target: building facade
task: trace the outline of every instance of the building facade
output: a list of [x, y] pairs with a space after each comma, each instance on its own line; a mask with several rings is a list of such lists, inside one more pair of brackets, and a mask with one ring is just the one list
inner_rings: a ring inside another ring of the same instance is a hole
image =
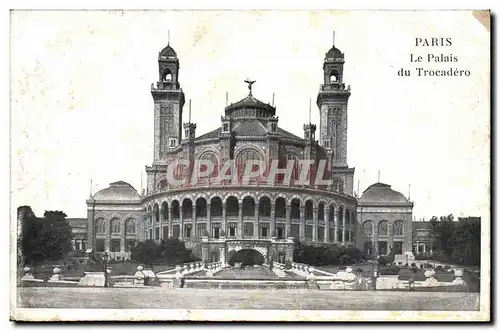
[[[87, 213], [89, 248], [108, 252], [112, 255], [128, 256], [130, 248], [138, 241], [149, 239], [158, 240], [174, 237], [183, 240], [192, 247], [199, 247], [203, 260], [219, 260], [225, 263], [228, 256], [241, 249], [254, 249], [263, 255], [264, 260], [292, 260], [293, 239], [315, 244], [328, 244], [364, 247], [362, 224], [373, 219], [375, 227], [380, 223], [374, 214], [375, 210], [368, 205], [358, 206], [358, 201], [353, 195], [353, 183], [354, 169], [347, 164], [347, 145], [348, 101], [352, 91], [344, 82], [344, 54], [334, 46], [325, 54], [323, 65], [324, 78], [319, 88], [316, 104], [320, 113], [319, 140], [316, 139], [316, 124], [305, 123], [302, 138], [280, 128], [275, 106], [258, 100], [252, 93], [252, 81], [247, 81], [249, 91], [246, 97], [225, 107], [219, 127], [196, 137], [196, 123], [183, 120], [186, 100], [180, 82], [180, 61], [174, 49], [168, 44], [158, 55], [158, 81], [150, 87], [154, 105], [154, 150], [152, 164], [146, 167], [148, 189], [140, 194], [128, 183], [116, 182], [87, 199]], [[284, 171], [293, 160], [289, 181], [285, 176], [273, 176], [271, 181], [269, 172], [246, 181], [241, 175], [246, 165], [253, 160], [273, 165]], [[215, 165], [206, 178], [197, 178], [194, 174], [207, 169], [196, 169], [196, 160], [208, 160]], [[395, 206], [387, 212], [403, 216], [404, 223], [411, 222], [411, 205], [407, 202], [402, 210]], [[384, 246], [380, 235], [373, 246], [383, 253], [382, 247], [394, 245], [400, 248], [399, 228], [395, 239]], [[313, 160], [307, 173], [307, 184], [301, 183], [302, 169], [299, 162], [303, 160]], [[221, 175], [226, 175], [224, 165], [229, 162], [235, 166], [229, 170], [236, 179], [218, 181]], [[322, 180], [329, 179], [328, 185], [317, 181], [315, 174], [323, 173]], [[406, 251], [408, 245], [405, 232], [401, 249]], [[173, 169], [176, 181], [166, 175]], [[411, 241], [411, 226], [405, 225], [403, 231], [409, 231]], [[179, 166], [181, 160], [186, 164], [195, 166]], [[388, 217], [389, 224], [393, 224], [393, 217]], [[361, 203], [369, 203], [361, 198]]]

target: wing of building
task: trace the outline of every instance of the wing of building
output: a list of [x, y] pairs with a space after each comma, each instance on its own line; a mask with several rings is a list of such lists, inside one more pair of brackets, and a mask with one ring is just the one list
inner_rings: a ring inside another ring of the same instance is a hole
[[[400, 252], [411, 251], [412, 204], [401, 194], [380, 183], [370, 186], [359, 200], [353, 196], [353, 178], [355, 169], [348, 165], [347, 145], [348, 103], [351, 91], [344, 81], [344, 54], [334, 46], [326, 52], [323, 64], [324, 78], [319, 87], [316, 103], [320, 116], [319, 133], [313, 123], [304, 123], [302, 138], [280, 127], [275, 106], [261, 101], [252, 94], [252, 81], [247, 81], [249, 93], [243, 98], [226, 106], [221, 112], [220, 125], [207, 133], [196, 136], [196, 124], [192, 122], [189, 114], [186, 122], [186, 98], [180, 82], [180, 59], [172, 47], [168, 45], [158, 53], [158, 80], [150, 89], [154, 104], [154, 151], [151, 165], [146, 167], [148, 189], [140, 194], [129, 184], [119, 181], [96, 193], [87, 200], [87, 219], [88, 247], [115, 255], [128, 256], [130, 246], [141, 240], [150, 239], [159, 240], [171, 237], [180, 238], [192, 246], [202, 245], [203, 259], [224, 260], [229, 252], [247, 248], [258, 250], [267, 259], [291, 259], [292, 238], [311, 243], [356, 246], [371, 253], [386, 253], [392, 246]], [[286, 175], [271, 176], [268, 171], [245, 182], [241, 176], [248, 162], [258, 161], [270, 166], [274, 164], [283, 172], [292, 160], [288, 181]], [[228, 162], [235, 165], [236, 180], [220, 180]], [[300, 183], [302, 170], [299, 161], [312, 160], [310, 171], [306, 173], [308, 181]], [[198, 161], [211, 161], [214, 169], [198, 169]], [[198, 179], [196, 171], [207, 171], [207, 175]]]

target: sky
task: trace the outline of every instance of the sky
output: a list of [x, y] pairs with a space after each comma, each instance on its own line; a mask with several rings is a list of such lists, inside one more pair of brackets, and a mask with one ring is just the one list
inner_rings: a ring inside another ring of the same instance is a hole
[[[255, 80], [253, 95], [264, 102], [271, 102], [274, 93], [280, 127], [301, 136], [309, 115], [309, 98], [313, 99], [312, 122], [319, 125], [319, 112], [314, 102], [323, 79], [322, 65], [325, 53], [331, 48], [335, 30], [335, 45], [345, 53], [344, 82], [352, 87], [348, 110], [348, 164], [355, 169], [355, 190], [363, 191], [377, 181], [380, 170], [380, 180], [408, 196], [410, 184], [415, 217], [430, 219], [433, 215], [480, 216], [489, 218], [490, 114], [489, 32], [470, 12], [310, 11], [70, 11], [14, 11], [11, 17], [10, 81], [11, 87], [11, 206], [30, 205], [38, 216], [46, 210], [62, 210], [70, 217], [86, 217], [86, 198], [115, 181], [124, 180], [140, 191], [142, 178], [145, 187], [145, 167], [153, 161], [153, 103], [149, 86], [158, 80], [157, 53], [170, 41], [180, 60], [180, 84], [188, 99], [192, 99], [192, 121], [197, 123], [197, 136], [217, 128], [224, 110], [226, 91], [230, 102], [236, 102], [247, 95], [246, 77]], [[415, 67], [470, 70], [469, 77], [416, 77]], [[458, 63], [410, 63], [411, 53], [425, 57], [429, 54], [457, 56]], [[453, 45], [446, 47], [420, 47], [415, 45], [415, 38], [450, 37]], [[412, 70], [412, 77], [400, 77], [397, 73], [402, 68]]]

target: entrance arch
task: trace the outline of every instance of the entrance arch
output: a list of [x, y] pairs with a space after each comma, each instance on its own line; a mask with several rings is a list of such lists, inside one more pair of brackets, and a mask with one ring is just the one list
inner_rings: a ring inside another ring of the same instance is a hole
[[237, 251], [233, 250], [229, 251], [227, 257], [229, 265], [234, 266], [234, 264], [239, 262], [244, 266], [261, 265], [265, 263], [265, 259], [261, 252], [255, 249], [251, 248], [245, 248]]

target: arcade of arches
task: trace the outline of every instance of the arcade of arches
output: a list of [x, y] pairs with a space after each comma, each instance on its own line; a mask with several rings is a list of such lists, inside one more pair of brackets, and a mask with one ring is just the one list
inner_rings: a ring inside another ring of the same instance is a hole
[[349, 245], [355, 245], [356, 217], [355, 209], [310, 199], [303, 202], [298, 198], [291, 198], [279, 197], [275, 199], [265, 196], [257, 198], [248, 195], [240, 199], [234, 196], [223, 197], [215, 196], [210, 198], [200, 197], [193, 199], [188, 198], [152, 203], [144, 208], [144, 212], [150, 216], [145, 227], [147, 239], [164, 239], [170, 237], [175, 237], [187, 241], [197, 241], [204, 237], [216, 239], [221, 237], [241, 239], [269, 239], [273, 237], [280, 239], [292, 237], [308, 242], [322, 242]]

